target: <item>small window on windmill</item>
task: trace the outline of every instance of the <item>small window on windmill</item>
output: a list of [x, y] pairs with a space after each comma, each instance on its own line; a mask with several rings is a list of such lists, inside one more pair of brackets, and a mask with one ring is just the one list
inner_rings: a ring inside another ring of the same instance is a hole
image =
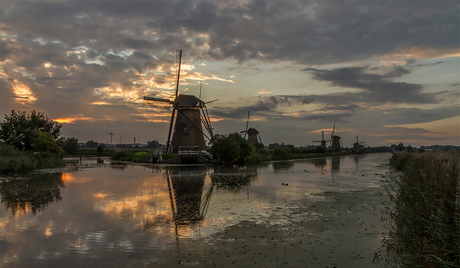
[[188, 128], [186, 126], [184, 129], [184, 133], [187, 134], [188, 132]]

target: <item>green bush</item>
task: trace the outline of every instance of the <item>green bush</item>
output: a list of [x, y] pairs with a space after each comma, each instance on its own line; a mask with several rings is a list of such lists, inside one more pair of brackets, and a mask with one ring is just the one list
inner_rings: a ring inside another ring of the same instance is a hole
[[114, 152], [112, 156], [112, 160], [116, 160], [123, 161], [124, 158], [128, 156], [124, 151], [117, 151], [115, 152]]
[[259, 164], [263, 162], [267, 162], [271, 160], [270, 159], [268, 155], [264, 154], [255, 154], [250, 156], [246, 158], [245, 157], [244, 163], [248, 165], [255, 165]]
[[0, 144], [0, 173], [18, 172], [22, 172], [37, 169], [47, 168], [60, 167], [65, 165], [65, 161], [62, 160], [61, 156], [53, 153], [47, 152], [36, 153], [30, 152], [21, 152], [16, 149], [12, 146]]
[[290, 151], [288, 148], [279, 146], [274, 149], [272, 159], [275, 160], [289, 160], [290, 158]]
[[222, 160], [223, 162], [230, 163], [243, 163], [244, 159], [248, 157], [255, 152], [255, 147], [249, 142], [243, 138], [240, 134], [235, 132], [228, 135], [229, 136], [221, 135], [215, 135], [215, 141], [210, 151], [214, 159]]

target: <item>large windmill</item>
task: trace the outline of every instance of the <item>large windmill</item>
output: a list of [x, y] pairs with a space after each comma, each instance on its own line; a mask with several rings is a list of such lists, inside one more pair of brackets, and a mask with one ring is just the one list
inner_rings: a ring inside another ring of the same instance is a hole
[[356, 140], [357, 140], [353, 145], [353, 152], [356, 152], [354, 153], [361, 151], [359, 150], [364, 149], [364, 146], [362, 144], [366, 143], [364, 142], [359, 142], [358, 136], [356, 134]]
[[321, 147], [327, 148], [326, 147], [327, 142], [328, 141], [324, 140], [324, 131], [322, 131], [322, 140], [318, 141], [312, 141], [315, 142], [319, 142]]
[[261, 144], [263, 144], [262, 139], [261, 141], [260, 135], [258, 130], [254, 128], [248, 128], [249, 122], [250, 111], [248, 111], [248, 116], [247, 120], [246, 129], [245, 130], [240, 132], [241, 133], [245, 133], [245, 139], [246, 139], [254, 145]]
[[335, 129], [335, 125], [334, 123], [333, 129], [331, 135], [330, 145], [330, 149], [333, 151], [340, 151], [343, 146], [342, 140], [341, 140], [340, 136], [334, 135]]
[[[161, 102], [170, 104], [173, 108], [170, 123], [167, 142], [167, 153], [179, 153], [179, 151], [205, 151], [206, 149], [205, 137], [211, 142], [215, 141], [208, 112], [206, 107], [206, 103], [193, 95], [189, 95], [179, 94], [180, 67], [181, 67], [182, 50], [177, 50], [178, 62], [175, 100], [172, 101], [167, 99], [145, 96], [144, 95], [144, 100], [149, 101]], [[208, 133], [204, 133], [202, 125], [203, 125], [205, 130]]]

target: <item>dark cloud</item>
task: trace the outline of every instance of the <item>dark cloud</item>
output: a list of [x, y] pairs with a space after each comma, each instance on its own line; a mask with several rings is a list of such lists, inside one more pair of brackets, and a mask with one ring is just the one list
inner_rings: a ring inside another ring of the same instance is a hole
[[367, 67], [350, 67], [328, 70], [324, 70], [312, 68], [307, 68], [303, 70], [312, 74], [314, 79], [321, 81], [325, 81], [329, 82], [334, 86], [349, 88], [358, 88], [364, 92], [353, 94], [355, 98], [355, 102], [400, 103], [436, 103], [435, 94], [423, 93], [422, 90], [423, 86], [420, 84], [414, 84], [402, 82], [393, 82], [389, 79], [400, 77], [403, 75], [410, 73], [410, 71], [400, 66], [396, 66], [384, 74], [370, 73]]
[[[460, 27], [458, 2], [412, 1], [391, 2], [377, 1], [280, 1], [274, 0], [226, 1], [176, 0], [130, 1], [3, 1], [1, 11], [0, 56], [1, 110], [14, 108], [9, 100], [15, 96], [13, 85], [24, 85], [38, 97], [33, 108], [50, 110], [52, 116], [78, 114], [102, 117], [109, 114], [129, 120], [138, 120], [137, 104], [131, 99], [121, 100], [119, 96], [128, 91], [131, 98], [142, 97], [143, 93], [170, 86], [176, 48], [184, 49], [186, 62], [209, 61], [235, 61], [249, 67], [255, 66], [251, 60], [260, 60], [257, 64], [286, 62], [303, 65], [348, 63], [412, 49], [416, 52], [426, 50], [439, 54], [458, 49]], [[313, 122], [317, 125], [323, 122], [338, 122], [350, 124], [370, 105], [389, 104], [419, 104], [436, 103], [437, 94], [424, 92], [422, 84], [400, 82], [402, 78], [410, 73], [411, 69], [422, 65], [415, 65], [415, 60], [407, 60], [407, 66], [395, 66], [385, 71], [369, 67], [353, 67], [333, 69], [309, 68], [305, 70], [315, 79], [345, 89], [340, 93], [315, 95], [278, 95], [260, 98], [252, 104], [209, 109], [214, 116], [225, 118], [246, 118], [248, 109], [255, 116], [288, 124], [289, 120]], [[414, 122], [439, 118], [452, 115], [452, 109], [430, 110], [395, 110], [402, 114], [394, 114], [394, 120], [387, 118], [385, 122], [401, 122], [412, 121], [403, 114], [414, 116]], [[319, 108], [309, 112], [299, 111], [303, 116], [295, 117], [284, 115], [285, 108], [293, 109], [315, 103]], [[88, 104], [102, 101], [113, 105], [97, 106]], [[122, 91], [111, 97], [107, 89]], [[430, 65], [443, 64], [440, 60]]]
[[[244, 4], [240, 2], [188, 1], [116, 1], [108, 5], [103, 1], [85, 1], [9, 2], [5, 4], [2, 13], [2, 20], [8, 33], [48, 39], [57, 39], [67, 44], [76, 45], [85, 40], [98, 40], [94, 47], [104, 46], [157, 50], [167, 49], [172, 43], [193, 49], [193, 41], [203, 34], [209, 35], [208, 49], [204, 51], [192, 51], [194, 55], [208, 56], [218, 59], [235, 59], [241, 62], [252, 59], [277, 60], [290, 60], [308, 64], [323, 63], [333, 63], [364, 59], [372, 56], [388, 54], [400, 49], [415, 47], [435, 49], [457, 49], [459, 41], [459, 26], [458, 5], [454, 2], [359, 2], [359, 8], [355, 2], [270, 1], [254, 0]], [[148, 30], [155, 31], [154, 35], [144, 34]]]

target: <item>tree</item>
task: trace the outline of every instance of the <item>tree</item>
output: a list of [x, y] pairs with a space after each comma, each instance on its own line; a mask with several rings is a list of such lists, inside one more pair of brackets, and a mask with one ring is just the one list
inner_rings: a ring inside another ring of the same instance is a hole
[[62, 142], [59, 138], [61, 133], [60, 130], [62, 126], [60, 123], [53, 121], [43, 113], [37, 112], [34, 110], [28, 115], [24, 110], [23, 112], [12, 110], [10, 115], [5, 115], [4, 122], [0, 123], [0, 140], [7, 144], [12, 145], [21, 151], [25, 150], [30, 151], [40, 151], [46, 148], [55, 148], [47, 143], [53, 140], [57, 147]]
[[70, 137], [72, 138], [66, 138], [63, 142], [62, 146], [61, 147], [66, 153], [67, 154], [71, 155], [76, 153], [79, 150], [80, 146], [78, 143], [78, 139], [74, 137]]
[[32, 147], [34, 152], [49, 152], [59, 154], [63, 151], [62, 150], [58, 145], [56, 141], [53, 138], [50, 133], [39, 130], [38, 130], [34, 136], [34, 137], [31, 142]]
[[211, 153], [215, 159], [219, 159], [225, 162], [243, 162], [245, 158], [249, 156], [255, 152], [255, 147], [249, 142], [243, 138], [240, 134], [235, 132], [227, 136], [223, 135], [215, 135], [215, 141], [211, 149]]
[[282, 146], [278, 146], [280, 147], [276, 147], [273, 152], [273, 160], [289, 160], [290, 158], [290, 150], [288, 147]]
[[94, 140], [89, 140], [91, 141], [87, 141], [86, 146], [89, 148], [96, 148], [98, 147], [98, 143], [93, 141]]
[[401, 151], [405, 151], [405, 147], [404, 147], [403, 143], [401, 143], [397, 145], [395, 149], [396, 150]]
[[148, 143], [148, 144], [147, 148], [152, 149], [158, 149], [159, 147], [159, 142], [157, 140], [153, 140], [149, 142]]
[[235, 162], [239, 157], [241, 150], [237, 141], [223, 135], [215, 135], [215, 141], [211, 148], [211, 153], [215, 159], [219, 159], [225, 162]]
[[104, 151], [104, 146], [102, 145], [98, 145], [97, 148], [98, 155], [102, 154]]

